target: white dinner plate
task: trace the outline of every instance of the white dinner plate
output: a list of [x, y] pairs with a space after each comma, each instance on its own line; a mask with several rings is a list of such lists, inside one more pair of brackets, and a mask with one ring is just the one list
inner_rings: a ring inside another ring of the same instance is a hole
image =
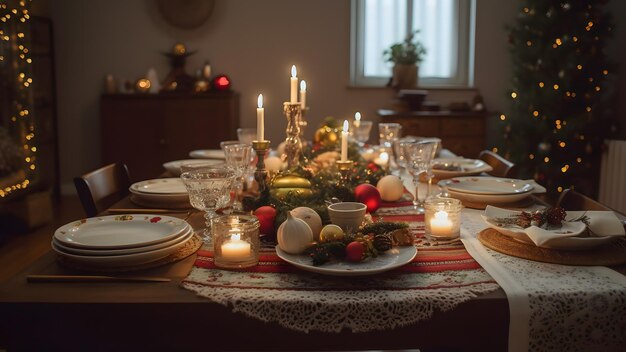
[[196, 150], [189, 152], [189, 156], [193, 158], [206, 159], [219, 159], [224, 160], [225, 158], [224, 152], [220, 149], [206, 149], [204, 150]]
[[72, 222], [60, 227], [55, 231], [54, 238], [65, 246], [90, 249], [118, 249], [145, 246], [171, 240], [190, 228], [187, 222], [178, 218], [162, 215], [161, 216], [144, 214], [125, 214], [88, 218]]
[[187, 194], [187, 190], [183, 182], [180, 178], [159, 178], [157, 179], [153, 179], [142, 181], [135, 183], [130, 186], [130, 190], [135, 193], [152, 194], [165, 194], [169, 195], [176, 194], [176, 195]]
[[[605, 244], [619, 238], [616, 236], [590, 236], [586, 235], [586, 227], [584, 223], [580, 222], [572, 222], [564, 221], [561, 228], [550, 230], [557, 233], [570, 232], [572, 236], [551, 239], [547, 242], [543, 243], [540, 247], [544, 248], [566, 250], [581, 250]], [[490, 206], [486, 206], [484, 214], [480, 215], [488, 226], [496, 230], [503, 235], [507, 236], [519, 241], [535, 246], [536, 244], [529, 238], [524, 229], [514, 226], [499, 226], [491, 219], [517, 215], [519, 211], [508, 210]], [[580, 211], [576, 212], [567, 212], [566, 220], [576, 219], [586, 212]]]
[[168, 195], [151, 195], [135, 194], [131, 194], [130, 198], [131, 202], [142, 207], [148, 208], [171, 209], [192, 209], [188, 195], [181, 197], [177, 196], [173, 197]]
[[459, 193], [459, 192], [476, 194], [491, 195], [504, 195], [530, 193], [534, 190], [534, 183], [528, 181], [508, 178], [501, 178], [485, 176], [484, 177], [472, 176], [468, 176], [466, 177], [457, 177], [450, 179], [441, 181], [440, 185], [445, 187], [449, 190]]
[[334, 261], [317, 266], [314, 266], [310, 257], [306, 255], [297, 255], [286, 253], [276, 246], [276, 252], [279, 257], [289, 263], [301, 269], [312, 272], [321, 274], [337, 276], [360, 276], [376, 274], [397, 268], [411, 262], [417, 253], [416, 247], [410, 246], [395, 247], [386, 252], [380, 253], [377, 257], [368, 259], [362, 262]]
[[447, 191], [450, 197], [466, 202], [474, 203], [498, 205], [517, 202], [527, 198], [533, 193], [529, 192], [524, 193], [516, 194], [488, 195], [462, 192], [457, 192], [452, 190], [448, 188]]
[[175, 176], [180, 176], [181, 172], [180, 165], [186, 164], [190, 165], [199, 164], [205, 164], [207, 165], [220, 164], [224, 162], [220, 160], [215, 160], [193, 159], [185, 159], [181, 160], [171, 161], [163, 164], [163, 167], [170, 173]]
[[170, 240], [151, 245], [121, 249], [90, 249], [76, 248], [64, 245], [53, 237], [53, 244], [57, 246], [61, 250], [67, 253], [72, 254], [90, 256], [103, 256], [122, 255], [153, 251], [171, 246], [179, 242], [184, 241], [194, 234], [193, 229], [189, 228], [189, 230], [183, 232], [179, 235]]
[[65, 251], [52, 242], [52, 248], [56, 253], [73, 261], [101, 267], [110, 267], [133, 266], [153, 262], [166, 257], [185, 245], [194, 236], [189, 236], [183, 241], [178, 242], [170, 246], [152, 251], [124, 255], [104, 256], [92, 256], [78, 255], [65, 252]]
[[461, 158], [438, 158], [433, 161], [433, 165], [432, 171], [436, 178], [441, 180], [444, 179], [456, 177], [478, 175], [484, 172], [489, 172], [493, 170], [493, 168], [482, 160]]

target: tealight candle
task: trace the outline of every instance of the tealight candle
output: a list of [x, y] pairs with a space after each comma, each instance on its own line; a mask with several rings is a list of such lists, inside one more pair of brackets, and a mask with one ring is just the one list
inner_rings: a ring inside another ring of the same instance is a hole
[[460, 233], [460, 224], [462, 204], [458, 199], [439, 197], [431, 197], [426, 199], [424, 206], [425, 226], [425, 231], [426, 235], [435, 239], [451, 239], [459, 237]]
[[377, 158], [375, 158], [373, 162], [381, 167], [386, 168], [389, 162], [389, 154], [386, 152], [381, 152]]
[[[240, 239], [241, 235], [237, 233], [231, 234], [231, 238], [222, 244], [221, 249], [223, 258], [236, 259], [241, 259], [246, 258], [250, 256], [251, 249], [251, 245], [247, 242]], [[238, 231], [236, 230], [230, 230], [233, 231]]]
[[449, 235], [452, 231], [453, 223], [449, 220], [447, 211], [440, 210], [436, 212], [433, 217], [430, 221], [430, 225], [431, 235], [436, 236], [443, 237]]

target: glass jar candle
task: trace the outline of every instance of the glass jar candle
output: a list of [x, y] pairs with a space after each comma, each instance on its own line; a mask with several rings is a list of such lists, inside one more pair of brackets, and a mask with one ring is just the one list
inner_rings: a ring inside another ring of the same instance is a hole
[[226, 215], [213, 219], [212, 223], [212, 227], [214, 239], [214, 262], [217, 267], [226, 268], [244, 268], [254, 266], [258, 264], [260, 243], [259, 234], [259, 221], [255, 216], [245, 215]]
[[427, 199], [424, 206], [425, 212], [425, 234], [436, 239], [452, 239], [460, 237], [460, 224], [462, 204], [460, 200], [452, 198], [438, 197], [432, 197]]

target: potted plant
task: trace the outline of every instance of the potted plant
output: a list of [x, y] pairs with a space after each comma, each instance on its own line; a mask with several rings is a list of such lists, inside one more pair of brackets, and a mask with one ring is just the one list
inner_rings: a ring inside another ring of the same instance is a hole
[[408, 35], [403, 42], [391, 45], [389, 49], [385, 50], [383, 54], [387, 62], [394, 62], [392, 77], [388, 85], [397, 89], [409, 89], [417, 87], [418, 69], [418, 65], [423, 61], [426, 50], [423, 45], [419, 40], [413, 40], [419, 31], [415, 31]]

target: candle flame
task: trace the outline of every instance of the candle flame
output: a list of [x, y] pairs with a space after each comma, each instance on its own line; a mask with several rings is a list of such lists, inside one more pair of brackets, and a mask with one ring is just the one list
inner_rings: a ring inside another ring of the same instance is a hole
[[360, 121], [361, 119], [361, 114], [360, 112], [356, 112], [354, 116], [356, 121]]
[[434, 215], [435, 218], [439, 220], [447, 220], [448, 218], [448, 213], [442, 210], [443, 211], [437, 211]]
[[347, 120], [344, 120], [343, 127], [343, 132], [346, 132], [346, 134], [349, 130], [349, 125]]
[[291, 72], [291, 77], [293, 77], [293, 78], [297, 77], [297, 73], [296, 66], [294, 65], [292, 65]]
[[259, 108], [263, 108], [263, 96], [264, 95], [260, 94], [259, 93], [257, 101], [258, 107]]
[[379, 156], [380, 160], [386, 163], [389, 159], [389, 154], [386, 152], [382, 152]]
[[307, 87], [305, 79], [304, 81], [303, 79], [300, 83], [300, 91], [302, 92], [306, 92]]
[[232, 235], [231, 236], [231, 241], [240, 241], [240, 239], [241, 235], [239, 234], [234, 234]]

